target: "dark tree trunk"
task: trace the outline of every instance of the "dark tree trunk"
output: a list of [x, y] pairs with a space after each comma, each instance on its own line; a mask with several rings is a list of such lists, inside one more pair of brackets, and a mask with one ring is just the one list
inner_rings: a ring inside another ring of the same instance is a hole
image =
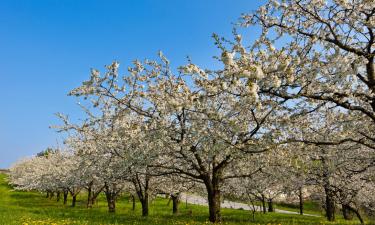
[[76, 196], [78, 195], [73, 195], [72, 198], [72, 205], [70, 206], [75, 207], [76, 205]]
[[116, 197], [117, 195], [115, 191], [110, 189], [108, 185], [106, 183], [105, 188], [105, 193], [107, 201], [108, 209], [108, 210], [110, 213], [114, 213], [115, 211], [116, 204], [115, 200], [116, 202]]
[[330, 188], [325, 187], [325, 196], [326, 194], [325, 205], [326, 216], [328, 220], [329, 221], [335, 221], [335, 204], [333, 194]]
[[209, 216], [210, 223], [211, 222], [216, 223], [221, 221], [221, 194], [219, 186], [219, 174], [214, 173], [211, 181], [208, 177], [204, 180], [208, 196]]
[[[122, 189], [118, 189], [117, 185], [113, 183], [111, 184], [105, 183], [104, 187], [104, 192], [106, 196], [108, 208], [108, 210], [110, 213], [114, 213], [116, 210], [116, 203], [117, 197], [121, 190]], [[94, 194], [94, 202], [100, 191], [102, 190], [98, 191]]]
[[358, 210], [354, 208], [349, 205], [347, 205], [349, 210], [355, 213], [357, 217], [360, 221], [361, 224], [364, 224], [363, 218], [361, 216]]
[[63, 204], [66, 205], [67, 203], [68, 191], [64, 191], [63, 196]]
[[147, 192], [146, 192], [143, 197], [144, 198], [140, 199], [142, 207], [142, 216], [148, 216], [149, 214], [149, 197]]
[[115, 205], [116, 207], [115, 199], [115, 194], [114, 194], [110, 192], [106, 192], [106, 197], [108, 206], [108, 210], [110, 213], [114, 213], [115, 211]]
[[49, 197], [50, 192], [48, 191], [47, 190], [46, 197], [46, 198], [50, 198]]
[[303, 204], [303, 197], [302, 186], [299, 190], [299, 211], [300, 215], [303, 215], [303, 209], [304, 211]]
[[272, 199], [268, 199], [268, 212], [274, 212], [273, 201]]
[[92, 208], [93, 203], [92, 198], [92, 190], [91, 186], [89, 186], [88, 191], [87, 206], [87, 208]]
[[178, 194], [174, 194], [170, 196], [172, 197], [171, 198], [173, 203], [173, 214], [177, 214], [179, 212], [179, 208], [178, 208], [180, 200], [180, 195]]
[[[100, 189], [96, 191], [97, 192], [91, 190], [91, 197], [90, 201], [91, 207], [96, 204], [97, 200], [97, 198], [102, 191], [104, 187]], [[116, 193], [116, 197], [117, 199], [117, 195]]]
[[265, 215], [266, 211], [266, 202], [264, 194], [261, 195], [262, 205], [263, 212]]
[[56, 199], [58, 203], [60, 200], [60, 191], [58, 191], [56, 195]]
[[142, 216], [146, 217], [147, 216], [149, 215], [149, 183], [150, 179], [148, 175], [146, 174], [144, 178], [144, 184], [142, 184], [142, 177], [139, 176], [139, 174], [136, 174], [135, 178], [133, 180], [133, 184], [135, 188], [137, 195], [141, 203], [142, 209]]
[[345, 220], [352, 220], [353, 218], [353, 216], [349, 206], [345, 204], [342, 204], [342, 210], [343, 216]]

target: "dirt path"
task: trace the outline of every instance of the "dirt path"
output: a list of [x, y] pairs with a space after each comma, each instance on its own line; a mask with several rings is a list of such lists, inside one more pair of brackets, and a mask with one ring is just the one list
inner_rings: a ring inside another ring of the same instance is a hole
[[[183, 193], [181, 197], [181, 200], [188, 203], [193, 204], [207, 206], [208, 204], [206, 198], [203, 197], [198, 195], [191, 194], [187, 194]], [[253, 210], [252, 206], [247, 205], [247, 204], [230, 201], [224, 200], [225, 201], [221, 203], [221, 207], [224, 208], [238, 209], [249, 210]], [[299, 213], [291, 211], [283, 210], [279, 209], [275, 209], [275, 212], [279, 213], [288, 214], [299, 214]], [[262, 211], [262, 208], [259, 206], [255, 206], [255, 210], [258, 211]], [[309, 216], [320, 217], [319, 215], [308, 214], [304, 214], [305, 216]]]

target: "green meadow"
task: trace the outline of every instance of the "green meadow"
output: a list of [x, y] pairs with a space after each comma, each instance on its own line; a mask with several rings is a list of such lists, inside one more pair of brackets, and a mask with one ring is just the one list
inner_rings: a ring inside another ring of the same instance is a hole
[[[122, 196], [118, 199], [116, 207], [116, 213], [108, 213], [104, 196], [100, 197], [98, 203], [91, 209], [87, 209], [85, 203], [85, 194], [79, 195], [77, 206], [73, 208], [69, 206], [69, 202], [65, 207], [60, 200], [58, 203], [55, 198], [51, 199], [47, 199], [44, 194], [35, 192], [25, 192], [13, 190], [7, 183], [6, 175], [0, 173], [0, 225], [32, 225], [42, 224], [57, 225], [74, 224], [81, 225], [85, 224], [90, 225], [129, 224], [163, 224], [167, 225], [178, 224], [184, 225], [203, 224], [209, 224], [208, 219], [208, 211], [207, 207], [188, 204], [181, 202], [180, 207], [180, 212], [177, 216], [172, 214], [172, 205], [168, 203], [168, 199], [161, 198], [157, 198], [152, 201], [150, 205], [150, 215], [146, 218], [141, 216], [141, 205], [137, 202], [135, 211], [132, 210], [132, 205], [127, 196]], [[278, 213], [269, 213], [265, 214], [259, 213], [255, 213], [255, 220], [252, 219], [252, 213], [244, 210], [222, 209], [223, 219], [222, 224], [322, 224], [358, 224], [358, 220], [345, 221], [340, 218], [335, 222], [327, 222], [321, 213], [321, 211], [311, 203], [307, 203], [305, 207], [307, 208], [309, 213], [321, 215], [320, 217], [282, 214]], [[276, 205], [281, 209], [296, 211], [292, 206]], [[371, 224], [368, 219], [367, 224]]]

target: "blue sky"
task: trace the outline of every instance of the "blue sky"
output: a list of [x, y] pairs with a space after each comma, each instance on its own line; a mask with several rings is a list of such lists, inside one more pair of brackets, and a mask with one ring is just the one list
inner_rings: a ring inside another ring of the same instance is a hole
[[104, 66], [117, 59], [125, 69], [133, 59], [154, 58], [157, 54], [158, 50], [162, 50], [175, 67], [186, 63], [186, 56], [190, 56], [195, 63], [208, 67], [214, 63], [212, 56], [218, 54], [211, 37], [213, 32], [226, 37], [231, 37], [232, 23], [237, 21], [241, 13], [254, 11], [264, 0], [100, 0], [0, 0], [0, 7], [0, 168], [7, 168], [17, 159], [35, 154], [50, 146], [56, 146], [60, 135], [48, 127], [59, 122], [53, 113], [62, 112], [76, 118], [80, 117], [80, 108], [75, 104], [76, 99], [67, 96], [68, 91], [77, 86], [88, 77], [90, 67], [102, 70]]

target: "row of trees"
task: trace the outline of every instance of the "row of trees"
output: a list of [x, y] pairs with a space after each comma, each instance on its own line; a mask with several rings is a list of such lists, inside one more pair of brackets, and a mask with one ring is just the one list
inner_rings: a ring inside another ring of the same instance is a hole
[[59, 114], [64, 124], [55, 128], [69, 134], [66, 140], [66, 151], [61, 151], [19, 162], [12, 169], [11, 181], [17, 188], [69, 193], [74, 197], [83, 188], [88, 191], [88, 206], [92, 205], [98, 193], [105, 192], [108, 202], [109, 211], [115, 211], [115, 199], [121, 191], [134, 192], [142, 203], [143, 215], [148, 215], [148, 199], [156, 193], [167, 193], [176, 198], [176, 206], [179, 193], [187, 190], [204, 191], [207, 195], [210, 222], [221, 221], [220, 204], [224, 194], [247, 199], [252, 202], [254, 198], [268, 201], [272, 211], [272, 200], [281, 193], [294, 192], [303, 200], [303, 187], [312, 185], [316, 191], [324, 193], [324, 206], [328, 220], [335, 220], [336, 205], [340, 204], [346, 219], [353, 212], [362, 220], [359, 209], [363, 207], [369, 210], [374, 209], [375, 121], [375, 71], [374, 67], [375, 49], [375, 2], [366, 0], [271, 0], [255, 12], [242, 15], [239, 26], [260, 26], [263, 30], [255, 43], [245, 44], [241, 35], [234, 30], [234, 40], [228, 40], [214, 35], [215, 43], [222, 54], [217, 59], [224, 66], [214, 69], [204, 69], [190, 61], [176, 70], [170, 67], [168, 59], [160, 52], [158, 60], [134, 61], [126, 74], [120, 75], [118, 61], [108, 65], [104, 74], [93, 68], [89, 79], [69, 93], [85, 101], [80, 105], [86, 114], [82, 123], [75, 124], [70, 122], [67, 116]]

